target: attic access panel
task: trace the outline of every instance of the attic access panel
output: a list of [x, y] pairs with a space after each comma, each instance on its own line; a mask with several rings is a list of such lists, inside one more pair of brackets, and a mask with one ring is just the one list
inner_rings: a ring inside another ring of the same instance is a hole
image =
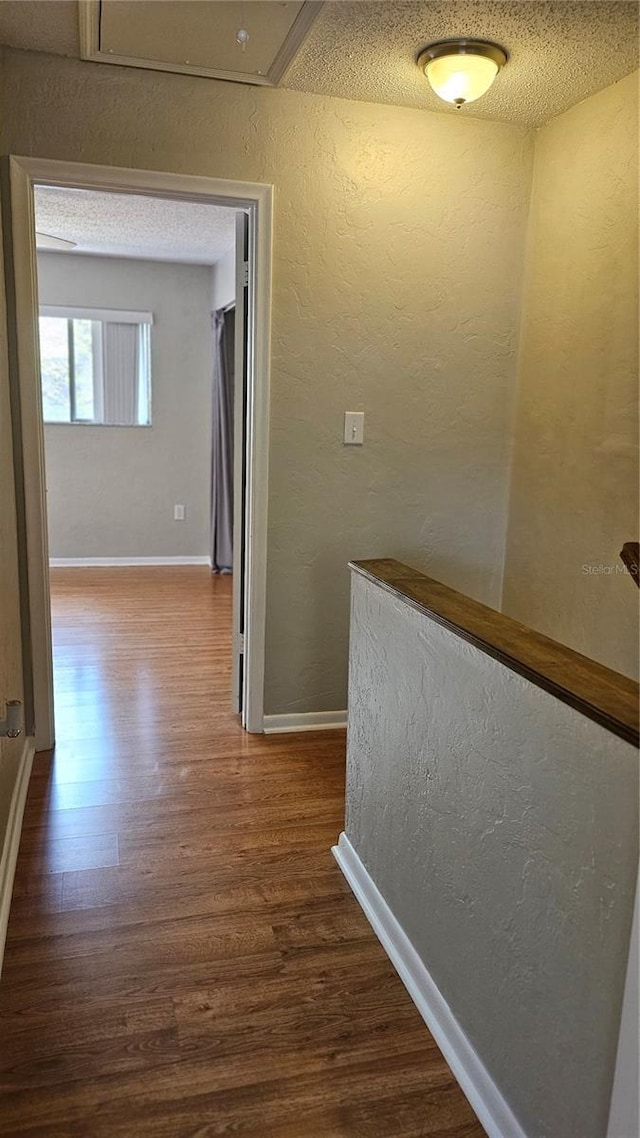
[[[275, 2], [227, 2], [223, 0], [182, 0], [178, 3], [167, 3], [162, 0], [80, 0], [80, 38], [82, 58], [100, 62], [195, 75], [273, 87], [278, 83], [307, 34], [323, 3], [310, 0], [279, 0]], [[243, 50], [235, 38], [240, 27], [250, 34]]]

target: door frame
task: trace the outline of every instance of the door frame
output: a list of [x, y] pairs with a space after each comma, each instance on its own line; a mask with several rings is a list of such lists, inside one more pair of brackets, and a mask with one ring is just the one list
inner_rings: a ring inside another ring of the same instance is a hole
[[246, 607], [245, 614], [243, 726], [252, 733], [263, 732], [266, 595], [270, 357], [273, 193], [271, 185], [181, 174], [10, 155], [6, 183], [5, 266], [8, 311], [15, 318], [14, 387], [19, 397], [18, 477], [24, 490], [27, 556], [25, 578], [21, 583], [27, 594], [29, 622], [25, 668], [25, 705], [31, 696], [37, 750], [49, 749], [54, 743], [53, 684], [43, 418], [39, 374], [37, 269], [33, 186], [44, 183], [65, 187], [139, 194], [225, 206], [246, 211], [249, 217], [248, 409], [246, 544]]

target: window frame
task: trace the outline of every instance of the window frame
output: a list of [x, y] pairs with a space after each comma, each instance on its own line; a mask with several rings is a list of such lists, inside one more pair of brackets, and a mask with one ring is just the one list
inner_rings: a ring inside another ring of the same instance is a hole
[[[148, 365], [146, 375], [146, 392], [147, 422], [105, 423], [103, 418], [104, 412], [104, 381], [102, 363], [102, 326], [107, 323], [131, 323], [137, 326], [151, 326], [154, 322], [153, 313], [146, 311], [118, 310], [72, 306], [41, 305], [38, 311], [39, 318], [64, 319], [67, 323], [68, 366], [69, 378], [69, 419], [57, 420], [43, 419], [46, 426], [141, 427], [152, 427], [151, 346], [150, 327], [146, 329], [146, 353]], [[91, 321], [92, 327], [93, 388], [94, 419], [78, 418], [76, 414], [77, 402], [75, 362], [74, 320]], [[94, 418], [98, 411], [101, 418]]]

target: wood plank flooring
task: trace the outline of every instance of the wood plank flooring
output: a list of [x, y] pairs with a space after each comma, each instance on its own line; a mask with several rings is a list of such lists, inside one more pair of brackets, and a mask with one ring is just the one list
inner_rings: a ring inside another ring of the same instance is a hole
[[58, 743], [54, 755], [37, 757], [29, 794], [0, 990], [0, 1134], [48, 1138], [213, 1138], [480, 1138], [484, 1133], [344, 882], [329, 851], [344, 823], [344, 733], [336, 732], [260, 737], [245, 734], [229, 711], [231, 581], [200, 569], [55, 569], [52, 574]]

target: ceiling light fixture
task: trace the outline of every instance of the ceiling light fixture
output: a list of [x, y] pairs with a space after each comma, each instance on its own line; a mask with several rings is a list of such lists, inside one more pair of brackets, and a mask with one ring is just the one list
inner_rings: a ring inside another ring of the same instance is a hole
[[432, 89], [440, 98], [454, 105], [458, 108], [481, 97], [489, 90], [498, 72], [507, 61], [507, 52], [498, 45], [487, 41], [468, 39], [457, 39], [435, 43], [425, 48], [418, 57], [417, 64], [425, 73]]

